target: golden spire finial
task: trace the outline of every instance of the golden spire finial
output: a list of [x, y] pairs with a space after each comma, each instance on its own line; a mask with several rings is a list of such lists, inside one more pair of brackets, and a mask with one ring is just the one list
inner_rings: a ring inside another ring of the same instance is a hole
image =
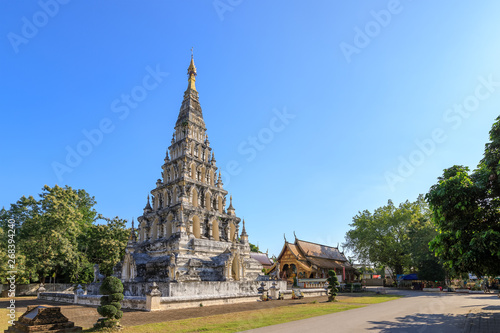
[[190, 64], [188, 68], [188, 77], [189, 75], [188, 82], [188, 90], [191, 89], [195, 91], [196, 91], [196, 89], [195, 84], [197, 72], [196, 74], [196, 68], [194, 64], [193, 52], [193, 48], [191, 48], [191, 60]]

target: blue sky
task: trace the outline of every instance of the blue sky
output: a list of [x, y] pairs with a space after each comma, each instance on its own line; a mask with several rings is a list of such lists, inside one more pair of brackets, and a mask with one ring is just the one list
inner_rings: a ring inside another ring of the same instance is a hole
[[[500, 31], [500, 2], [362, 1], [246, 1], [234, 0], [197, 1], [0, 1], [0, 74], [1, 144], [0, 205], [7, 207], [24, 195], [37, 195], [45, 183], [83, 188], [96, 198], [99, 213], [129, 219], [141, 215], [149, 191], [156, 185], [187, 83], [186, 71], [192, 46], [198, 71], [197, 84], [209, 136], [219, 168], [224, 172], [225, 187], [232, 195], [237, 215], [245, 218], [251, 242], [277, 256], [283, 244], [283, 234], [293, 241], [293, 230], [300, 239], [332, 245], [342, 242], [353, 216], [361, 210], [381, 207], [391, 198], [396, 204], [426, 192], [446, 168], [458, 163], [474, 168], [482, 157], [489, 130], [500, 109]], [[86, 155], [67, 160], [69, 151], [79, 151]], [[57, 173], [53, 166], [67, 166]], [[126, 102], [126, 95], [136, 99]]]

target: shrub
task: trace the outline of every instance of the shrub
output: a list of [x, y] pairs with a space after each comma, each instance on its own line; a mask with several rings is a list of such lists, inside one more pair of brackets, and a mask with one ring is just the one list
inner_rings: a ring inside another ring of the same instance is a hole
[[337, 296], [339, 281], [338, 283], [338, 279], [334, 270], [330, 270], [328, 273], [329, 276], [327, 280], [328, 282], [328, 290], [329, 288], [328, 295], [328, 301], [331, 302], [335, 301], [335, 297]]
[[101, 306], [98, 307], [97, 310], [100, 315], [107, 318], [102, 320], [100, 319], [96, 325], [93, 325], [97, 328], [101, 328], [105, 327], [112, 328], [118, 326], [118, 320], [123, 317], [123, 312], [121, 310], [121, 306], [120, 301], [122, 301], [124, 297], [123, 292], [123, 285], [119, 279], [112, 276], [110, 276], [105, 278], [100, 288], [100, 292], [103, 296], [101, 297], [100, 302]]

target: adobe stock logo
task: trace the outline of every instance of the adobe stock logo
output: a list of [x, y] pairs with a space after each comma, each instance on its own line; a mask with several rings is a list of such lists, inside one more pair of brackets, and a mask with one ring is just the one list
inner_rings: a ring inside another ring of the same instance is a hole
[[39, 32], [39, 30], [48, 24], [51, 18], [53, 18], [59, 13], [60, 5], [64, 5], [70, 2], [70, 0], [41, 0], [37, 2], [41, 9], [33, 14], [30, 20], [25, 16], [21, 17], [22, 25], [20, 35], [10, 31], [7, 35], [7, 37], [16, 55], [19, 51], [19, 47], [24, 44], [28, 44], [30, 40], [37, 36]]
[[[89, 130], [84, 128], [81, 132], [84, 138], [82, 139], [74, 146], [66, 145], [66, 156], [63, 163], [54, 160], [51, 164], [52, 168], [59, 182], [62, 183], [64, 174], [70, 173], [82, 163], [85, 157], [89, 156], [93, 152], [95, 148], [102, 144], [106, 136], [114, 131], [116, 127], [115, 125], [118, 121], [113, 121], [111, 117], [104, 117], [99, 122], [97, 126]], [[122, 93], [119, 98], [114, 99], [110, 105], [110, 109], [121, 122], [127, 119], [133, 110], [137, 109], [153, 90], [157, 89], [164, 80], [169, 74], [161, 70], [159, 65], [156, 65], [156, 69], [150, 66], [146, 66], [145, 71], [147, 72], [142, 78], [141, 83], [131, 88], [129, 93]]]
[[227, 12], [231, 12], [244, 1], [242, 0], [214, 0], [212, 4], [221, 22], [222, 21], [224, 20], [224, 14]]
[[[258, 155], [262, 151], [272, 143], [279, 134], [285, 130], [292, 120], [296, 118], [296, 114], [289, 113], [286, 107], [281, 110], [273, 109], [273, 116], [269, 119], [268, 126], [262, 128], [254, 135], [249, 136], [238, 144], [237, 149], [240, 156], [245, 157], [245, 161], [248, 163], [252, 162]], [[224, 168], [220, 168], [223, 182], [227, 186], [230, 184], [231, 177], [239, 175], [243, 170], [243, 166], [241, 162], [233, 159], [227, 162]]]
[[373, 19], [369, 21], [365, 24], [363, 29], [357, 26], [354, 27], [355, 36], [354, 34], [352, 45], [344, 41], [339, 44], [340, 49], [348, 63], [351, 63], [353, 54], [360, 54], [362, 50], [369, 46], [372, 40], [379, 36], [383, 29], [389, 26], [394, 16], [399, 14], [403, 11], [403, 7], [399, 0], [390, 0], [387, 4], [386, 9], [382, 9], [378, 11], [372, 10], [371, 9], [370, 14]]
[[[447, 131], [442, 128], [438, 127], [432, 130], [430, 137], [420, 140], [413, 141], [417, 147], [406, 156], [398, 156], [399, 164], [396, 170], [392, 171], [386, 171], [384, 175], [387, 184], [392, 192], [394, 192], [397, 184], [401, 183], [414, 174], [417, 168], [424, 164], [427, 159], [436, 152], [439, 145], [445, 142], [448, 138]], [[451, 130], [457, 130], [464, 123], [464, 119], [468, 119], [473, 113], [478, 110], [482, 102], [490, 98], [497, 90], [500, 86], [500, 81], [495, 81], [492, 74], [487, 77], [481, 76], [476, 79], [480, 82], [475, 87], [474, 92], [465, 97], [462, 101], [445, 110], [443, 114], [443, 119], [445, 123], [451, 124]]]

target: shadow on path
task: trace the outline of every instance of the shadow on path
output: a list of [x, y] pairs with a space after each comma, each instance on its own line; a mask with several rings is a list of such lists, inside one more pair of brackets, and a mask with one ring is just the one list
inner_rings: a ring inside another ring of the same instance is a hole
[[467, 314], [460, 315], [444, 314], [425, 314], [417, 313], [415, 314], [402, 317], [396, 317], [394, 321], [373, 321], [369, 322], [374, 325], [368, 330], [377, 330], [381, 332], [415, 333], [446, 332], [460, 332], [466, 322]]
[[403, 317], [398, 317], [393, 321], [370, 321], [374, 326], [369, 329], [387, 333], [443, 333], [453, 332], [476, 333], [496, 333], [500, 332], [500, 306], [487, 306], [480, 309], [480, 312], [471, 312], [468, 314], [461, 314], [457, 315], [449, 314], [416, 314]]

